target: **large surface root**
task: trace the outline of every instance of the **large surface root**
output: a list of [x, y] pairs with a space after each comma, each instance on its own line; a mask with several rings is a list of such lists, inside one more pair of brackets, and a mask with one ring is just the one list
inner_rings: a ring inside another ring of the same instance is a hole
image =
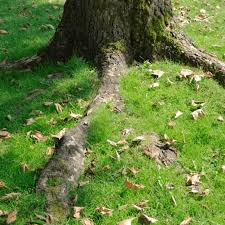
[[167, 35], [165, 39], [165, 44], [163, 50], [163, 54], [170, 59], [178, 61], [195, 66], [197, 66], [201, 68], [205, 71], [207, 72], [211, 72], [214, 76], [215, 79], [219, 81], [222, 85], [225, 85], [225, 63], [216, 58], [213, 54], [208, 54], [201, 49], [197, 48], [189, 38], [188, 38], [183, 34], [176, 31], [170, 31], [169, 38]]
[[19, 60], [11, 63], [1, 64], [0, 65], [0, 69], [5, 70], [18, 70], [27, 69], [31, 69], [39, 64], [45, 60], [42, 56], [37, 54], [38, 55], [35, 55], [31, 57]]
[[120, 108], [123, 105], [119, 96], [119, 80], [121, 75], [127, 68], [125, 57], [121, 52], [111, 50], [102, 57], [101, 71], [102, 79], [102, 85], [97, 95], [90, 104], [85, 115], [79, 122], [75, 128], [68, 130], [58, 146], [55, 153], [42, 171], [37, 184], [37, 191], [45, 194], [47, 198], [47, 210], [55, 219], [60, 218], [64, 218], [69, 212], [69, 200], [68, 195], [71, 188], [76, 188], [78, 184], [78, 180], [83, 168], [85, 152], [86, 137], [92, 114], [101, 104], [109, 101], [114, 103], [116, 107]]

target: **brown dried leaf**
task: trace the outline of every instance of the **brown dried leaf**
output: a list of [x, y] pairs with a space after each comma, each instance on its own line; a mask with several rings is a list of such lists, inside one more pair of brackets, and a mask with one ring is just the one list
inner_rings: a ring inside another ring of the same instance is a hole
[[222, 166], [222, 171], [225, 172], [225, 165]]
[[113, 211], [112, 209], [104, 207], [97, 207], [96, 210], [97, 211], [101, 213], [103, 215], [107, 215], [111, 216]]
[[112, 146], [116, 147], [117, 145], [117, 143], [111, 140], [106, 140], [108, 141], [106, 142]]
[[4, 128], [0, 130], [0, 139], [7, 139], [11, 138], [11, 134], [8, 132], [6, 128]]
[[82, 117], [82, 115], [73, 113], [72, 112], [69, 114], [70, 118], [77, 119], [83, 118]]
[[79, 219], [81, 216], [81, 214], [84, 209], [84, 207], [80, 207], [76, 206], [77, 207], [73, 207], [73, 217], [77, 219]]
[[118, 140], [117, 145], [121, 146], [122, 145], [127, 145], [129, 143], [124, 139], [119, 141]]
[[149, 89], [154, 89], [159, 87], [161, 85], [157, 82], [153, 83], [149, 86]]
[[143, 214], [139, 216], [138, 221], [139, 223], [144, 225], [147, 224], [153, 224], [157, 222], [158, 220], [154, 218], [148, 216], [144, 214]]
[[8, 31], [6, 30], [0, 29], [0, 35], [8, 34]]
[[9, 212], [8, 216], [6, 220], [6, 224], [10, 224], [15, 222], [17, 218], [17, 211], [15, 210], [10, 212]]
[[43, 141], [45, 139], [43, 135], [40, 131], [33, 131], [35, 132], [31, 133], [30, 137], [38, 141]]
[[145, 186], [143, 185], [136, 184], [129, 181], [128, 180], [127, 178], [124, 183], [125, 186], [129, 189], [133, 190], [137, 190], [145, 188]]
[[192, 186], [192, 185], [196, 186], [200, 184], [200, 180], [201, 174], [195, 173], [191, 173], [193, 174], [188, 174], [187, 177], [186, 185], [188, 186]]
[[151, 71], [150, 71], [152, 75], [153, 76], [157, 78], [161, 78], [164, 74], [166, 72], [159, 70], [153, 70]]
[[145, 138], [144, 136], [139, 136], [135, 138], [132, 140], [132, 143], [137, 145], [138, 144], [139, 144], [146, 139]]
[[129, 219], [128, 219], [118, 222], [117, 225], [131, 225], [133, 220], [136, 218], [131, 218]]
[[33, 124], [36, 120], [34, 118], [30, 118], [26, 120], [26, 125], [29, 126]]
[[48, 102], [43, 102], [44, 107], [45, 106], [49, 106], [53, 105], [53, 102], [50, 102], [46, 101]]
[[63, 107], [60, 105], [62, 104], [56, 103], [54, 104], [57, 112], [59, 113], [63, 111]]
[[93, 221], [91, 221], [91, 220], [87, 218], [84, 218], [81, 220], [81, 224], [84, 225], [94, 225]]
[[177, 111], [174, 118], [176, 119], [182, 116], [183, 114], [183, 112], [179, 111]]
[[9, 214], [9, 211], [1, 210], [0, 211], [0, 216], [5, 216]]
[[128, 136], [133, 130], [133, 128], [127, 128], [123, 130], [122, 133], [123, 136]]
[[132, 168], [128, 168], [128, 169], [131, 173], [131, 175], [132, 173], [135, 177], [137, 173], [138, 175], [139, 171], [137, 168], [133, 167]]
[[197, 109], [199, 110], [196, 110], [193, 112], [191, 114], [195, 121], [196, 120], [199, 118], [204, 116], [205, 114], [203, 110], [201, 109]]
[[21, 193], [11, 192], [13, 193], [9, 193], [0, 198], [2, 201], [6, 201], [15, 199], [21, 195]]
[[224, 122], [224, 117], [221, 115], [219, 115], [217, 119], [219, 122]]
[[60, 140], [62, 139], [66, 132], [66, 128], [62, 129], [58, 134], [54, 135], [52, 135], [52, 137], [57, 139]]
[[179, 78], [180, 76], [181, 80], [182, 78], [186, 78], [192, 75], [193, 75], [193, 71], [188, 69], [182, 69], [180, 72]]
[[57, 121], [52, 118], [47, 122], [49, 125], [56, 125], [57, 123]]
[[0, 182], [0, 189], [7, 187], [6, 186], [5, 182], [1, 181]]
[[34, 115], [38, 116], [43, 114], [44, 113], [40, 110], [33, 110], [32, 109], [31, 114]]
[[24, 173], [25, 172], [29, 170], [29, 166], [25, 163], [23, 163], [20, 165]]
[[125, 209], [129, 207], [128, 206], [127, 204], [125, 205], [119, 206], [118, 209], [120, 211]]
[[47, 150], [46, 155], [48, 156], [52, 156], [55, 150], [55, 148], [53, 147], [48, 147]]
[[187, 225], [191, 223], [192, 219], [192, 217], [187, 217], [187, 218], [183, 220], [180, 224], [181, 225]]

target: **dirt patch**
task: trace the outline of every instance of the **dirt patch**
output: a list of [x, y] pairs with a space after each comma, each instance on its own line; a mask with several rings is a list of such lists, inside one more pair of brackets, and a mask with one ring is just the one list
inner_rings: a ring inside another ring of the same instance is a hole
[[168, 166], [176, 162], [178, 155], [177, 150], [173, 147], [169, 146], [161, 141], [159, 137], [156, 133], [152, 133], [146, 136], [146, 140], [143, 144], [139, 146], [139, 150], [141, 150], [144, 154], [145, 155], [151, 159], [155, 160], [158, 164], [163, 164], [166, 166]]

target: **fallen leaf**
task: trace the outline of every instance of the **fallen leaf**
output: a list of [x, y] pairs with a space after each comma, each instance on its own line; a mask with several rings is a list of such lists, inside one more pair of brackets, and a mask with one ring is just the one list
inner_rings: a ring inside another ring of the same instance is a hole
[[13, 192], [11, 193], [9, 193], [0, 198], [2, 201], [6, 201], [15, 199], [21, 195], [21, 193]]
[[187, 177], [186, 185], [189, 186], [194, 185], [195, 186], [199, 185], [200, 181], [201, 174], [195, 173], [190, 173], [192, 174], [188, 174]]
[[187, 225], [191, 223], [192, 219], [192, 217], [187, 217], [187, 218], [183, 220], [180, 224], [181, 225]]
[[52, 137], [57, 139], [60, 140], [62, 139], [66, 132], [66, 128], [63, 129], [58, 133], [56, 135], [52, 135]]
[[127, 129], [123, 129], [122, 134], [124, 136], [128, 136], [133, 130], [133, 128], [125, 128]]
[[77, 219], [79, 219], [81, 216], [81, 214], [84, 209], [84, 207], [80, 207], [76, 206], [77, 207], [73, 207], [73, 217]]
[[175, 115], [175, 119], [176, 119], [182, 116], [184, 114], [180, 111], [177, 111]]
[[57, 121], [52, 118], [47, 122], [49, 125], [56, 125], [57, 123]]
[[130, 168], [127, 169], [132, 173], [130, 174], [133, 174], [135, 176], [137, 176], [135, 175], [139, 173], [139, 170], [134, 167]]
[[24, 172], [29, 170], [29, 166], [25, 163], [23, 163], [20, 165], [23, 171]]
[[35, 131], [31, 133], [30, 137], [38, 141], [43, 141], [45, 139], [43, 135], [40, 131]]
[[1, 181], [0, 182], [0, 189], [7, 187], [6, 186], [5, 182]]
[[1, 29], [0, 30], [0, 35], [8, 34], [8, 31]]
[[51, 24], [45, 24], [41, 26], [41, 29], [44, 30], [53, 30], [56, 28]]
[[217, 119], [219, 122], [224, 122], [224, 117], [221, 115], [219, 115]]
[[143, 214], [139, 216], [138, 221], [139, 223], [144, 225], [147, 224], [153, 224], [157, 222], [158, 220], [154, 218], [148, 216], [144, 214]]
[[128, 206], [127, 204], [125, 205], [119, 206], [118, 209], [120, 211], [125, 209], [129, 207]]
[[70, 117], [74, 119], [78, 119], [82, 118], [82, 115], [73, 113], [71, 112], [69, 115]]
[[154, 89], [159, 87], [161, 85], [157, 82], [154, 83], [149, 86], [149, 89]]
[[0, 211], [0, 216], [5, 216], [9, 214], [9, 211], [1, 210]]
[[48, 156], [52, 156], [55, 150], [55, 148], [53, 147], [48, 147], [47, 150], [46, 155]]
[[206, 189], [200, 193], [202, 196], [208, 196], [210, 192], [210, 190], [208, 189]]
[[116, 147], [117, 145], [117, 143], [108, 139], [107, 142], [109, 144], [112, 146]]
[[6, 128], [4, 128], [0, 130], [0, 139], [7, 139], [11, 138], [11, 134], [8, 132]]
[[123, 140], [121, 140], [116, 143], [116, 144], [120, 146], [123, 145], [127, 145], [128, 143], [125, 139]]
[[225, 172], [225, 165], [222, 166], [222, 171]]
[[202, 80], [202, 76], [200, 75], [194, 75], [190, 81], [191, 83], [193, 79], [195, 82], [200, 82]]
[[104, 207], [98, 207], [97, 206], [96, 211], [100, 212], [102, 215], [107, 215], [111, 216], [113, 211], [114, 210]]
[[204, 106], [205, 104], [205, 102], [197, 100], [192, 100], [191, 105], [196, 108], [198, 109]]
[[197, 109], [199, 110], [196, 110], [193, 112], [191, 114], [195, 121], [196, 120], [199, 118], [204, 116], [205, 114], [203, 110], [201, 109]]
[[182, 69], [180, 72], [180, 76], [179, 76], [182, 80], [182, 78], [186, 78], [192, 75], [193, 75], [193, 71], [188, 69]]
[[133, 220], [136, 218], [131, 218], [129, 219], [128, 219], [118, 222], [117, 225], [131, 225]]
[[166, 72], [159, 70], [153, 70], [151, 71], [151, 75], [152, 75], [157, 78], [161, 78], [164, 74]]
[[94, 225], [93, 221], [91, 221], [91, 220], [87, 218], [84, 218], [81, 220], [81, 224], [84, 225]]
[[133, 207], [135, 209], [140, 212], [145, 210], [143, 209], [145, 208], [142, 208], [134, 204]]
[[129, 189], [133, 190], [137, 190], [145, 188], [145, 186], [143, 185], [136, 184], [129, 181], [128, 180], [127, 178], [124, 183], [125, 186]]
[[34, 115], [38, 116], [43, 114], [44, 113], [40, 110], [33, 110], [32, 109], [31, 114]]
[[139, 144], [146, 139], [145, 138], [144, 136], [139, 136], [135, 138], [132, 140], [132, 143], [137, 145], [138, 144]]
[[17, 218], [17, 211], [15, 210], [10, 212], [9, 212], [8, 216], [6, 220], [6, 224], [10, 224], [15, 222]]
[[34, 118], [30, 118], [26, 120], [26, 125], [28, 126], [32, 125], [35, 121], [35, 119]]
[[53, 105], [53, 102], [43, 102], [44, 107], [45, 106], [49, 106]]
[[59, 113], [63, 111], [63, 107], [60, 105], [62, 104], [56, 103], [54, 104], [57, 112]]

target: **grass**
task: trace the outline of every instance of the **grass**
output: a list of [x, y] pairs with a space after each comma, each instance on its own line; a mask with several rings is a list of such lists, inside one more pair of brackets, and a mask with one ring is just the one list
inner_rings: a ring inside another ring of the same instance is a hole
[[[223, 225], [225, 219], [224, 212], [225, 208], [224, 199], [224, 174], [221, 169], [224, 164], [225, 124], [217, 121], [219, 115], [224, 116], [224, 107], [225, 91], [217, 82], [211, 79], [205, 78], [200, 82], [200, 89], [196, 92], [196, 86], [186, 80], [181, 81], [176, 78], [180, 70], [188, 67], [170, 62], [159, 62], [151, 64], [147, 62], [142, 65], [132, 67], [121, 81], [121, 93], [126, 104], [126, 111], [120, 115], [113, 112], [110, 105], [101, 107], [94, 117], [88, 135], [88, 146], [93, 152], [87, 156], [86, 169], [90, 166], [90, 162], [96, 161], [95, 176], [84, 174], [80, 180], [89, 182], [72, 194], [78, 194], [77, 205], [86, 207], [83, 216], [93, 219], [96, 225], [112, 225], [124, 219], [136, 217], [140, 214], [131, 206], [143, 199], [149, 200], [145, 214], [158, 219], [158, 224], [178, 224], [185, 218], [189, 216], [193, 217], [193, 224], [210, 224]], [[47, 149], [55, 144], [51, 136], [65, 127], [73, 127], [77, 122], [73, 120], [67, 122], [63, 120], [71, 112], [82, 114], [86, 105], [95, 93], [99, 84], [96, 72], [86, 63], [78, 59], [73, 59], [65, 65], [44, 65], [33, 71], [15, 72], [0, 72], [0, 128], [6, 128], [12, 135], [11, 139], [0, 142], [0, 181], [6, 182], [7, 188], [0, 189], [0, 196], [13, 192], [21, 192], [20, 196], [14, 200], [0, 202], [0, 210], [18, 210], [18, 216], [15, 224], [22, 225], [30, 221], [35, 222], [35, 213], [44, 214], [44, 200], [42, 196], [35, 194], [35, 181], [38, 175], [38, 171], [47, 161], [49, 157], [46, 153]], [[0, 36], [0, 61], [7, 59], [12, 60], [31, 55], [44, 45], [53, 34], [53, 30], [41, 30], [42, 25], [51, 24], [55, 26], [62, 11], [62, 1], [37, 0], [33, 6], [30, 0], [14, 1], [5, 1], [1, 3], [0, 15], [4, 22], [0, 24], [0, 29], [8, 30], [9, 34]], [[224, 5], [222, 1], [208, 0], [205, 6], [206, 1], [190, 1], [175, 1], [176, 9], [185, 4], [190, 10], [188, 14], [192, 19], [203, 7], [210, 16], [209, 23], [199, 22], [192, 22], [183, 28], [194, 40], [198, 45], [222, 58], [225, 51], [223, 28], [223, 17]], [[158, 167], [155, 162], [148, 159], [136, 148], [131, 148], [122, 154], [120, 160], [115, 160], [117, 148], [108, 144], [107, 139], [117, 141], [122, 139], [121, 132], [124, 128], [134, 128], [134, 132], [128, 139], [154, 131], [161, 136], [165, 134], [177, 140], [176, 148], [179, 152], [178, 164], [168, 168], [162, 166]], [[190, 194], [185, 184], [186, 174], [192, 172], [202, 173], [201, 186], [210, 189], [209, 195], [204, 197]], [[204, 109], [206, 116], [196, 121], [191, 118], [191, 99], [198, 99], [206, 102]], [[160, 80], [160, 87], [155, 90], [147, 89], [154, 79], [148, 73], [149, 68], [162, 70], [166, 73]], [[135, 191], [126, 189], [123, 183], [127, 177], [133, 182], [145, 185], [144, 189]], [[36, 130], [41, 131], [47, 140], [38, 142], [32, 140], [26, 133]], [[94, 209], [99, 206], [103, 206], [113, 209], [113, 216], [103, 216]], [[48, 100], [55, 103], [64, 102], [62, 113], [56, 113], [54, 105], [47, 107], [42, 104]], [[167, 124], [179, 109], [185, 114], [177, 119], [175, 128], [169, 128]], [[64, 72], [64, 77], [54, 80], [47, 79], [47, 75], [56, 72]], [[124, 173], [126, 168], [137, 167], [140, 171], [135, 177], [128, 173]], [[81, 224], [78, 220], [70, 218], [61, 224]], [[24, 125], [26, 120], [32, 117], [37, 121], [30, 126]], [[42, 111], [43, 115], [35, 116], [30, 114], [33, 109]], [[173, 183], [175, 188], [169, 191], [164, 187], [169, 183]], [[29, 170], [23, 172], [20, 166], [24, 163], [28, 165]], [[52, 118], [57, 121], [56, 125], [49, 126], [48, 121]], [[126, 204], [129, 208], [119, 211], [118, 207]], [[167, 84], [167, 77], [175, 83], [171, 86]], [[159, 102], [164, 102], [159, 108], [153, 105]], [[28, 26], [28, 30], [20, 31], [24, 25]], [[177, 206], [172, 201], [171, 196], [176, 198]], [[198, 69], [190, 68], [198, 73], [203, 73]], [[198, 32], [200, 28], [205, 28], [205, 32]], [[7, 118], [8, 114], [12, 118], [11, 122]], [[132, 224], [138, 224], [136, 219]]]

